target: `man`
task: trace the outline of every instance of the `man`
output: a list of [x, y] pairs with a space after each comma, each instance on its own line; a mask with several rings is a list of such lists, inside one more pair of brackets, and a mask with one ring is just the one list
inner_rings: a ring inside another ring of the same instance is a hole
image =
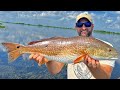
[[[96, 60], [88, 56], [86, 56], [84, 62], [82, 62], [75, 64], [68, 64], [67, 67], [67, 78], [70, 79], [95, 79], [93, 78], [98, 79], [110, 79], [111, 75], [115, 62], [115, 61], [104, 60], [98, 61], [100, 60]], [[82, 13], [78, 15], [76, 19], [76, 24], [75, 28], [77, 31], [79, 36], [81, 36], [92, 37], [92, 33], [94, 26], [92, 18], [90, 14], [86, 13]], [[56, 74], [60, 72], [62, 69], [64, 65], [64, 63], [56, 62], [57, 61], [48, 60], [40, 54], [32, 54], [28, 57], [31, 59], [34, 59], [40, 66], [40, 64], [45, 62], [46, 65], [48, 69], [52, 74]]]

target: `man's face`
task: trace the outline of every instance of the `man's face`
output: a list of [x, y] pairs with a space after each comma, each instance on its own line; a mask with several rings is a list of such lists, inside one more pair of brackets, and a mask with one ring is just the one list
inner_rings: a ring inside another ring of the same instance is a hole
[[[81, 27], [77, 27], [76, 25], [76, 29], [77, 31], [79, 36], [87, 36], [88, 37], [92, 35], [92, 33], [94, 25], [92, 23], [90, 27], [86, 26], [84, 25], [86, 24], [82, 24], [82, 26]], [[84, 23], [88, 22], [88, 25], [90, 23], [87, 19], [83, 18], [84, 19], [80, 19], [79, 22], [82, 23]]]

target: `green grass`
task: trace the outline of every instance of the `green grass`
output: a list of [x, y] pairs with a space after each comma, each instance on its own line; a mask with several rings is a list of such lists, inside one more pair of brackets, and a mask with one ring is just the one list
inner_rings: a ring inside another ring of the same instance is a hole
[[4, 23], [0, 23], [0, 28], [4, 28], [6, 27], [2, 24]]
[[120, 35], [120, 32], [113, 32], [102, 30], [94, 30], [94, 32], [104, 34], [115, 34]]
[[5, 26], [1, 25], [0, 24], [0, 28], [5, 28]]

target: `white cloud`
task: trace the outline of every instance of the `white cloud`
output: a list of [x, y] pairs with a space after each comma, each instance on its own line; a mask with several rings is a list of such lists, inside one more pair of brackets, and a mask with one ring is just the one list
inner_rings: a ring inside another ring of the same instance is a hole
[[118, 15], [117, 20], [120, 20], [120, 16], [119, 17]]
[[93, 13], [91, 13], [91, 17], [92, 15], [93, 17], [97, 15]]
[[115, 24], [114, 27], [115, 28], [120, 29], [120, 25], [119, 24]]
[[120, 11], [116, 11], [117, 14], [120, 14]]
[[109, 19], [108, 20], [107, 19], [105, 23], [110, 23], [114, 20]]
[[89, 13], [86, 11], [82, 13], [87, 14]]

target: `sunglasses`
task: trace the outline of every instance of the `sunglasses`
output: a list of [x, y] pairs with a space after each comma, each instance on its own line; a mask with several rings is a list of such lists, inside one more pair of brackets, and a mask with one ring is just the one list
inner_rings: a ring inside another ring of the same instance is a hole
[[76, 25], [76, 27], [82, 27], [84, 23], [85, 27], [91, 27], [92, 23], [90, 22], [81, 23], [83, 22], [77, 22]]

